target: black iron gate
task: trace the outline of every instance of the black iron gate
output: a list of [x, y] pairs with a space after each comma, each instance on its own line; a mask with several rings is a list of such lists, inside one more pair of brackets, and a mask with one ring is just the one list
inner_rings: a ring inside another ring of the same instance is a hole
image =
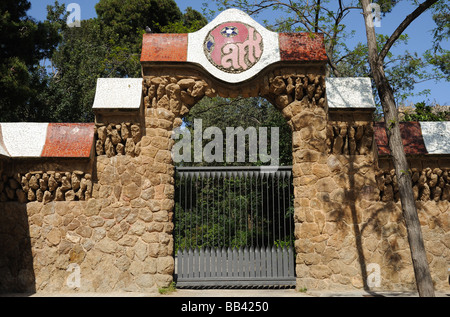
[[177, 190], [175, 218], [176, 279], [178, 287], [233, 287], [268, 286], [289, 287], [295, 285], [295, 264], [293, 228], [292, 179], [291, 167], [212, 167], [190, 168], [177, 168]]

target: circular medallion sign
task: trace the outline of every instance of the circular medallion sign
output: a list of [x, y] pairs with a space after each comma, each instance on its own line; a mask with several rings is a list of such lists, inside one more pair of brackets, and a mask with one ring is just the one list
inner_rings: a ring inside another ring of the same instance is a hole
[[214, 66], [223, 71], [230, 73], [241, 73], [253, 67], [260, 59], [264, 50], [262, 36], [255, 28], [244, 23], [238, 22], [228, 22], [219, 25], [209, 32], [204, 43], [204, 51], [207, 58]]

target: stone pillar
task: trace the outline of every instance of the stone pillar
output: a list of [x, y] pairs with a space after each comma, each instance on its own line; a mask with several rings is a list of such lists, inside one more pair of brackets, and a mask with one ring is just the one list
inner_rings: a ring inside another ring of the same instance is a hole
[[145, 126], [146, 132], [141, 142], [141, 151], [142, 163], [146, 170], [145, 175], [148, 181], [149, 198], [149, 205], [153, 215], [153, 220], [164, 226], [163, 232], [155, 242], [159, 244], [159, 249], [154, 251], [159, 257], [158, 261], [164, 261], [163, 270], [164, 277], [162, 286], [169, 286], [174, 272], [174, 239], [173, 235], [174, 197], [175, 193], [174, 180], [174, 167], [171, 152], [174, 142], [171, 132], [182, 124], [182, 118], [197, 101], [206, 95], [213, 96], [214, 90], [210, 89], [205, 81], [195, 76], [171, 76], [169, 72], [161, 72], [165, 75], [153, 76], [145, 76], [143, 85], [145, 110]]
[[295, 214], [294, 212], [295, 234], [297, 288], [321, 288], [320, 281], [331, 273], [330, 268], [322, 261], [325, 245], [326, 235], [324, 235], [326, 215], [324, 209], [324, 197], [321, 193], [333, 191], [337, 186], [331, 177], [327, 165], [328, 154], [327, 133], [327, 111], [325, 107], [325, 80], [323, 75], [315, 74], [293, 74], [280, 75], [270, 79], [269, 93], [266, 97], [270, 100], [279, 108], [293, 130], [293, 180], [295, 198], [294, 202]]

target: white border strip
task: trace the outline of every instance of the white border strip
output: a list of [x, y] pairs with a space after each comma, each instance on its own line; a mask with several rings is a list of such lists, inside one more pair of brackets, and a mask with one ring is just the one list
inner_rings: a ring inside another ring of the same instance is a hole
[[424, 141], [428, 154], [450, 154], [450, 122], [420, 122], [420, 124]]
[[[278, 33], [272, 32], [262, 26], [245, 13], [236, 9], [228, 9], [220, 14], [211, 22], [199, 31], [188, 34], [188, 45], [187, 62], [195, 63], [200, 65], [212, 75], [219, 79], [229, 83], [237, 83], [245, 81], [255, 76], [266, 67], [281, 60], [280, 56], [279, 41]], [[246, 71], [238, 74], [228, 73], [216, 68], [207, 58], [204, 52], [204, 42], [209, 32], [219, 25], [228, 22], [241, 22], [253, 26], [261, 35], [263, 39], [264, 50], [260, 60], [253, 67]]]
[[42, 153], [46, 140], [48, 123], [1, 123], [3, 139], [5, 146], [11, 157], [40, 157]]

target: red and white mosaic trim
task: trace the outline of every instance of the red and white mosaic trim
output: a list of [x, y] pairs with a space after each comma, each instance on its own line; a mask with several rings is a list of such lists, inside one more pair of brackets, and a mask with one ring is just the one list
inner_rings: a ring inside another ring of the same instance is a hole
[[82, 123], [0, 123], [0, 155], [15, 158], [61, 157], [74, 158], [89, 158], [93, 147], [95, 124], [91, 123], [86, 124]]
[[326, 62], [327, 58], [325, 50], [323, 34], [297, 33], [277, 33], [269, 31], [258, 23], [245, 13], [236, 9], [230, 9], [223, 12], [205, 27], [196, 32], [188, 34], [144, 34], [141, 62], [145, 64], [170, 63], [177, 63], [184, 62], [196, 64], [203, 68], [215, 77], [229, 83], [238, 83], [251, 79], [268, 66], [278, 62]]

